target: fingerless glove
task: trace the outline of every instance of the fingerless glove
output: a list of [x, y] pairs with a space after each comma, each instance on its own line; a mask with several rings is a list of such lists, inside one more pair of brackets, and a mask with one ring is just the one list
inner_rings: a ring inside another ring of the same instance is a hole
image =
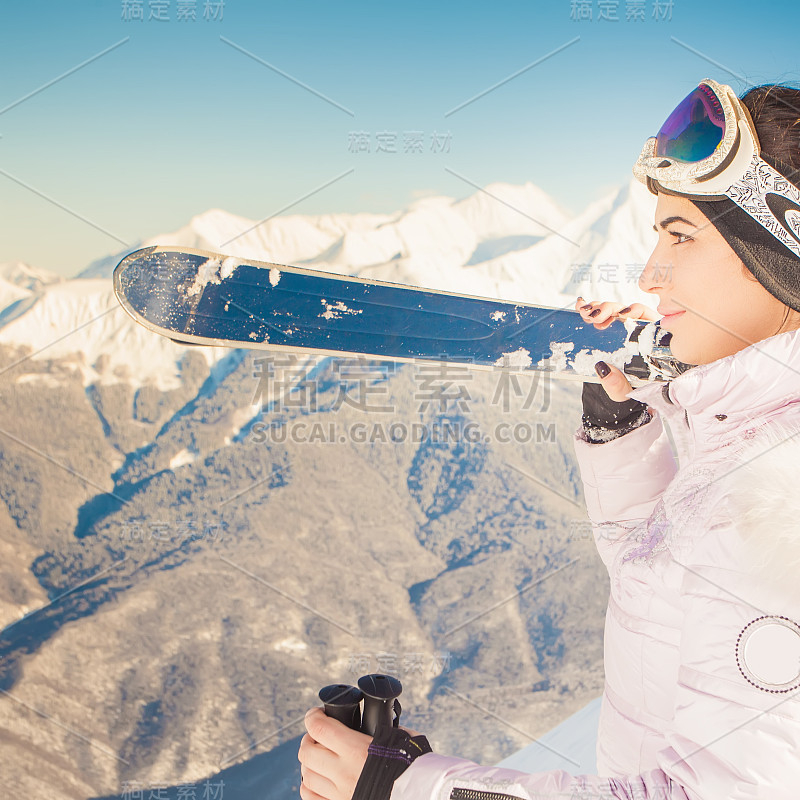
[[583, 406], [582, 424], [586, 439], [591, 443], [603, 443], [617, 438], [650, 421], [652, 416], [647, 409], [647, 405], [634, 399], [628, 399], [622, 402], [612, 401], [601, 384], [586, 382], [583, 386], [582, 400]]

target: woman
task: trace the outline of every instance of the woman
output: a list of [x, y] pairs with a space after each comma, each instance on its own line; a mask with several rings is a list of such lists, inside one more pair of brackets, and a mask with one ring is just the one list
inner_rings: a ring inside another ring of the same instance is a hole
[[642, 289], [659, 296], [657, 314], [641, 305], [577, 301], [582, 318], [601, 329], [617, 319], [657, 319], [672, 333], [671, 352], [691, 368], [667, 384], [651, 384], [633, 391], [622, 372], [598, 361], [601, 384], [585, 384], [583, 424], [574, 441], [597, 545], [612, 580], [605, 632], [606, 678], [598, 740], [598, 776], [573, 777], [561, 771], [526, 774], [430, 753], [425, 738], [385, 729], [372, 741], [311, 709], [300, 751], [303, 800], [446, 798], [657, 798], [680, 800], [800, 797], [800, 506], [796, 487], [800, 452], [800, 90], [774, 86], [754, 88], [739, 100], [729, 87], [705, 80], [670, 115], [656, 138], [649, 139], [633, 171], [658, 197], [655, 220], [658, 242], [639, 280]]

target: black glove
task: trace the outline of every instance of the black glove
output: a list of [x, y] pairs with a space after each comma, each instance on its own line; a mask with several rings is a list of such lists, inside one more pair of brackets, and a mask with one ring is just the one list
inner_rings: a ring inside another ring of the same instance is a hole
[[432, 751], [426, 737], [422, 735], [412, 737], [400, 728], [384, 725], [377, 730], [368, 750], [368, 755], [351, 800], [389, 800], [394, 782], [418, 756]]
[[647, 410], [647, 405], [634, 399], [628, 399], [622, 402], [612, 401], [601, 384], [586, 382], [583, 386], [582, 400], [583, 406], [582, 420], [584, 432], [589, 442], [594, 443], [606, 442], [619, 437], [650, 421], [653, 417]]

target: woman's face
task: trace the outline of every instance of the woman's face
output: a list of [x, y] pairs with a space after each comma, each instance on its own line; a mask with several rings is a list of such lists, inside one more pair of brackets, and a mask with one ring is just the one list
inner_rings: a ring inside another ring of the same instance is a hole
[[781, 326], [787, 308], [745, 271], [742, 262], [706, 217], [687, 199], [659, 193], [655, 218], [658, 241], [639, 279], [639, 285], [644, 291], [659, 295], [660, 327], [673, 332], [670, 348], [676, 358], [688, 364], [705, 364], [735, 353], [751, 344], [776, 334]]

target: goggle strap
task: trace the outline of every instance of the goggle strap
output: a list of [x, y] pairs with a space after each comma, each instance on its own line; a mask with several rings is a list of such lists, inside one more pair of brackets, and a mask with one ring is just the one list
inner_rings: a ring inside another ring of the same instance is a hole
[[[754, 155], [748, 168], [742, 178], [727, 189], [725, 195], [796, 255], [800, 258], [800, 190], [762, 159], [758, 155]], [[770, 194], [784, 199], [781, 220], [773, 211], [766, 200]], [[790, 206], [787, 210], [785, 201], [789, 201]], [[787, 219], [787, 211], [793, 215]]]

